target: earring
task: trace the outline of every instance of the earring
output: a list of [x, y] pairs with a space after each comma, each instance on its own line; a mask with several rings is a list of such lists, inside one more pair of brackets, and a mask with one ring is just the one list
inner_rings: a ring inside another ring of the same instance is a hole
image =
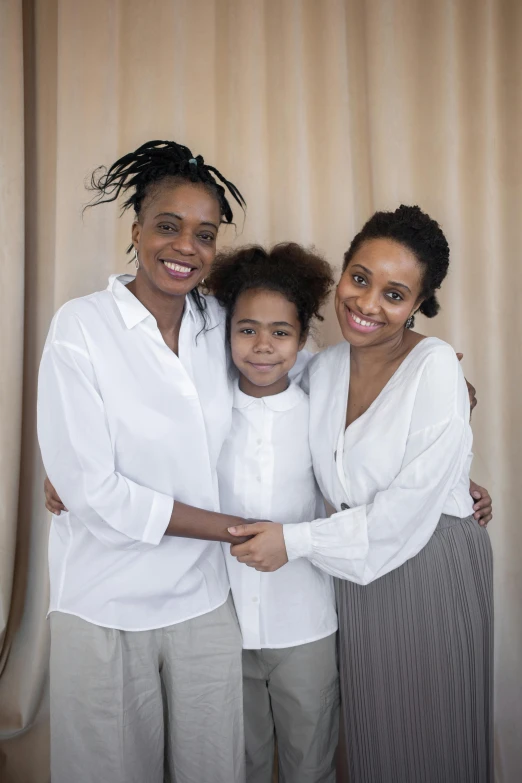
[[414, 315], [411, 315], [407, 320], [405, 324], [405, 328], [408, 329], [410, 329], [414, 327], [415, 321]]
[[134, 258], [136, 269], [138, 270], [140, 266], [140, 264], [136, 248], [134, 248]]

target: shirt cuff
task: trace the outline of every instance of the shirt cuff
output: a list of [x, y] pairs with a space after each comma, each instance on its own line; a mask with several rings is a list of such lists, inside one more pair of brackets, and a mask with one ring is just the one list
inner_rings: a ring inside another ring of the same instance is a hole
[[172, 515], [174, 499], [157, 491], [154, 495], [148, 521], [144, 531], [142, 541], [153, 546], [157, 546], [164, 536]]
[[313, 553], [311, 525], [311, 521], [299, 523], [283, 524], [283, 531], [288, 560], [291, 561], [300, 558], [311, 558]]

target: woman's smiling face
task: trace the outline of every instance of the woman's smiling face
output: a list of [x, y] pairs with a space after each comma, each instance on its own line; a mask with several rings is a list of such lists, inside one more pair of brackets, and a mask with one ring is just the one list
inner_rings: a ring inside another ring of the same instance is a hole
[[342, 275], [336, 292], [335, 303], [337, 316], [344, 338], [354, 346], [361, 347], [383, 343], [396, 337], [403, 331], [406, 321], [421, 304], [422, 276], [423, 269], [414, 254], [405, 246], [391, 239], [366, 239], [355, 253]]
[[145, 201], [138, 220], [133, 224], [132, 237], [134, 246], [137, 250], [140, 266], [138, 274], [146, 279], [149, 288], [174, 296], [184, 296], [196, 287], [210, 270], [216, 254], [216, 241], [221, 218], [218, 199], [203, 186], [173, 179], [159, 184]]

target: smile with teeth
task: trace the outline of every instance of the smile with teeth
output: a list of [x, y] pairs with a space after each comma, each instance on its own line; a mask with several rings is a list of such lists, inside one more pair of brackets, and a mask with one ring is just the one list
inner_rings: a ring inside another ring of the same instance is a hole
[[193, 267], [184, 264], [180, 264], [175, 262], [163, 261], [164, 265], [170, 270], [179, 274], [184, 274], [188, 275], [193, 271]]
[[357, 315], [348, 307], [347, 308], [350, 318], [358, 327], [368, 331], [377, 329], [384, 325], [381, 322], [369, 321]]
[[375, 326], [378, 325], [374, 322], [366, 321], [362, 319], [357, 317], [352, 311], [351, 313], [352, 317], [355, 321], [361, 325], [366, 326]]

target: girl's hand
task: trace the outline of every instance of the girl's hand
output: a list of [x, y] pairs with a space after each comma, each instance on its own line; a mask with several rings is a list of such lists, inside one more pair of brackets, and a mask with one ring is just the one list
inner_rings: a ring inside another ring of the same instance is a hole
[[238, 561], [263, 572], [274, 572], [288, 562], [282, 524], [269, 522], [256, 522], [256, 523], [228, 528], [229, 533], [236, 536], [254, 536], [244, 543], [231, 546], [231, 554], [236, 557]]
[[44, 482], [45, 504], [46, 509], [56, 516], [60, 515], [61, 511], [67, 512], [67, 511], [50, 480], [46, 477]]
[[474, 518], [478, 521], [480, 526], [485, 526], [492, 520], [492, 500], [489, 494], [488, 490], [478, 485], [474, 482], [470, 480], [470, 493], [474, 501]]

